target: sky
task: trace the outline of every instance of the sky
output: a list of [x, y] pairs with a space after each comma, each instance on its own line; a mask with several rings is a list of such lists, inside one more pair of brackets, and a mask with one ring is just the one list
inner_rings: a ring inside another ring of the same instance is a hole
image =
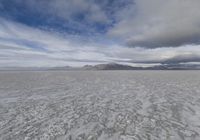
[[0, 67], [46, 67], [69, 66], [76, 66], [93, 65], [105, 63], [117, 63], [135, 66], [148, 66], [164, 64], [200, 64], [200, 0], [0, 0]]

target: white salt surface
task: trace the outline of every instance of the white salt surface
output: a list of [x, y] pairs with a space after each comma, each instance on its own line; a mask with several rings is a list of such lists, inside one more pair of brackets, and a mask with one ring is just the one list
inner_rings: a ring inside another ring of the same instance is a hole
[[52, 140], [56, 139], [61, 140], [200, 140], [200, 71], [73, 71], [65, 71], [21, 72], [0, 72], [0, 140]]

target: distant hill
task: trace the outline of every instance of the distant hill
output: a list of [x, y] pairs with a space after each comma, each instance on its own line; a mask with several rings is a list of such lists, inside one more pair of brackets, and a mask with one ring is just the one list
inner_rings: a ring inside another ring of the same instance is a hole
[[136, 70], [139, 69], [137, 70], [142, 69], [138, 67], [134, 67], [127, 65], [123, 65], [114, 63], [110, 63], [108, 64], [102, 64], [91, 66], [93, 65], [86, 65], [83, 67], [82, 68], [82, 69], [87, 70]]
[[107, 64], [102, 64], [91, 66], [93, 65], [86, 65], [83, 67], [81, 68], [84, 70], [200, 70], [200, 65], [193, 65], [179, 64], [175, 64], [161, 65], [149, 67], [135, 67], [127, 65], [125, 65], [114, 63], [109, 63]]
[[8, 67], [0, 68], [0, 71], [48, 71], [61, 70], [65, 71], [76, 70], [200, 70], [200, 65], [178, 64], [163, 64], [155, 66], [149, 67], [135, 67], [128, 65], [119, 64], [115, 63], [110, 63], [106, 64], [90, 65], [86, 65], [82, 67], [72, 67], [68, 66], [60, 67]]

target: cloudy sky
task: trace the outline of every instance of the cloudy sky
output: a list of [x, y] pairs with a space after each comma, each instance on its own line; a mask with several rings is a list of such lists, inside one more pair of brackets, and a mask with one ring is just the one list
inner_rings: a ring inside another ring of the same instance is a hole
[[0, 67], [11, 67], [16, 66], [29, 67], [33, 67], [71, 66], [82, 66], [88, 64], [113, 63], [119, 63], [137, 66], [139, 65], [144, 66], [163, 64], [178, 64], [183, 63], [200, 64], [200, 0], [0, 0]]

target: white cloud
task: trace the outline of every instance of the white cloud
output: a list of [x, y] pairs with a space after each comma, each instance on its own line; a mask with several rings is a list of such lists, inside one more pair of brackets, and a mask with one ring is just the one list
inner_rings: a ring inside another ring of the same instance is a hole
[[[58, 33], [44, 31], [26, 26], [15, 22], [9, 21], [1, 19], [0, 28], [0, 55], [4, 57], [4, 63], [0, 66], [11, 66], [15, 65], [42, 66], [52, 66], [67, 65], [73, 63], [77, 65], [84, 63], [84, 64], [92, 62], [94, 63], [99, 61], [103, 62], [109, 59], [106, 55], [101, 52], [98, 52], [98, 45], [94, 46], [83, 44], [79, 40], [73, 39], [69, 36], [63, 36]], [[38, 49], [36, 45], [41, 44], [42, 49]], [[46, 62], [52, 62], [50, 65]], [[23, 42], [31, 42], [29, 44]], [[34, 46], [29, 47], [30, 44]], [[9, 63], [5, 63], [6, 60]]]
[[120, 18], [120, 22], [115, 25], [109, 32], [109, 35], [118, 37], [124, 40], [128, 45], [133, 47], [138, 46], [154, 48], [155, 47], [162, 47], [175, 46], [175, 47], [187, 44], [191, 44], [200, 43], [200, 8], [199, 10], [200, 0], [134, 0], [135, 3], [129, 6], [126, 10], [122, 12]]
[[171, 47], [167, 48], [145, 49], [146, 48], [130, 48], [123, 46], [115, 44], [111, 44], [111, 45], [92, 42], [89, 43], [81, 42], [79, 38], [68, 36], [62, 36], [61, 34], [54, 32], [49, 32], [37, 29], [20, 24], [12, 21], [8, 21], [4, 19], [0, 19], [0, 67], [13, 66], [64, 66], [68, 65], [75, 66], [81, 66], [87, 64], [97, 64], [102, 63], [117, 62], [127, 64], [135, 65], [141, 63], [144, 65], [152, 63], [160, 63], [165, 62], [169, 60], [172, 61], [172, 59], [179, 57], [178, 60], [182, 59], [186, 62], [185, 58], [194, 61], [190, 56], [200, 57], [200, 45], [188, 45], [175, 48]]

